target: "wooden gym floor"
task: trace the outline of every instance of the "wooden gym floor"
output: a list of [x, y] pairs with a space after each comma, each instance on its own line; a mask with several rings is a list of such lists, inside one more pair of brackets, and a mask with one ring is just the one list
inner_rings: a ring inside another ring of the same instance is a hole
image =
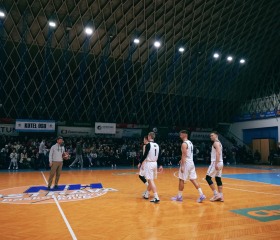
[[[29, 201], [22, 201], [22, 195], [8, 195], [12, 194], [21, 194], [31, 186], [45, 186], [50, 172], [20, 172], [0, 172], [0, 239], [117, 239], [128, 240], [147, 239], [151, 240], [162, 239], [252, 239], [280, 239], [280, 167], [271, 167], [264, 168], [258, 167], [225, 167], [223, 181], [225, 202], [209, 202], [212, 193], [204, 178], [208, 166], [197, 167], [198, 179], [207, 198], [203, 203], [196, 203], [198, 195], [197, 191], [189, 181], [186, 182], [183, 196], [184, 202], [173, 202], [169, 199], [177, 194], [178, 180], [176, 176], [178, 172], [178, 168], [165, 168], [163, 173], [158, 174], [156, 182], [161, 200], [158, 205], [142, 199], [142, 194], [146, 186], [138, 178], [137, 169], [77, 170], [63, 170], [59, 184], [80, 184], [84, 185], [100, 183], [107, 191], [94, 195], [91, 199], [63, 202], [56, 194], [54, 198], [48, 199], [33, 198]], [[82, 196], [85, 190], [79, 189], [76, 196]], [[50, 193], [44, 190], [39, 190], [44, 196]], [[248, 180], [242, 180], [243, 176], [248, 176]], [[271, 178], [267, 177], [271, 173]]]

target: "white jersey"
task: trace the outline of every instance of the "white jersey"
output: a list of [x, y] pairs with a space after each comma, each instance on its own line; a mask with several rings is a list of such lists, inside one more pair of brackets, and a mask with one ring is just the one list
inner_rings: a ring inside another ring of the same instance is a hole
[[185, 143], [187, 144], [187, 153], [186, 160], [184, 161], [191, 163], [193, 163], [193, 145], [191, 141], [187, 140], [182, 143]]
[[150, 148], [148, 154], [146, 158], [147, 161], [152, 162], [156, 162], [158, 160], [159, 152], [159, 148], [158, 144], [153, 142], [149, 142]]
[[[211, 162], [216, 161], [216, 150], [212, 144], [211, 155]], [[223, 162], [223, 150], [222, 145], [220, 141], [214, 141], [217, 142], [220, 144], [220, 148], [221, 152], [220, 153], [220, 157], [219, 162]]]

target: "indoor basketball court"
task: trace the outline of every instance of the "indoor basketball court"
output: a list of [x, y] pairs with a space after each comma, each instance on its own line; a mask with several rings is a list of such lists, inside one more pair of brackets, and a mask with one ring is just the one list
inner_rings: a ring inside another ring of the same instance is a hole
[[88, 240], [214, 240], [231, 239], [255, 240], [280, 239], [280, 43], [279, 26], [280, 0], [95, 0], [0, 0], [0, 240], [26, 239], [53, 240], [81, 239]]
[[165, 168], [163, 172], [158, 174], [158, 178], [156, 182], [161, 200], [158, 204], [151, 203], [141, 197], [146, 186], [139, 180], [136, 168], [93, 170], [63, 170], [60, 182], [59, 189], [53, 192], [45, 190], [49, 172], [25, 172], [21, 171], [1, 172], [0, 177], [1, 182], [0, 186], [1, 231], [1, 239], [264, 239], [279, 239], [280, 209], [280, 167], [225, 167], [223, 177], [225, 202], [209, 202], [212, 192], [204, 178], [207, 167], [198, 167], [197, 172], [201, 186], [207, 198], [203, 203], [196, 203], [198, 195], [196, 190], [188, 180], [186, 183], [182, 202], [171, 202], [171, 197], [177, 194], [178, 181], [177, 176], [178, 168]]

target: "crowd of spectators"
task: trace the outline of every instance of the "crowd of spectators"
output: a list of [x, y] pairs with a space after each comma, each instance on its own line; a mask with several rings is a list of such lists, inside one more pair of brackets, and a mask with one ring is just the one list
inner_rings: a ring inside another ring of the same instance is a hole
[[[99, 167], [110, 167], [114, 168], [121, 165], [126, 166], [136, 166], [142, 155], [143, 138], [129, 138], [125, 139], [107, 138], [76, 138], [64, 138], [64, 145], [66, 150], [71, 155], [70, 159], [64, 162], [64, 167], [84, 168]], [[0, 168], [7, 169], [49, 169], [48, 158], [49, 148], [56, 142], [55, 137], [49, 137], [44, 139], [23, 137], [14, 137], [0, 136]], [[159, 139], [156, 140], [161, 149], [161, 159], [165, 166], [177, 166], [180, 159], [181, 153], [181, 143], [180, 139], [174, 138]], [[223, 148], [223, 156], [225, 164], [254, 163], [254, 154], [243, 146], [233, 145], [232, 149]], [[200, 163], [209, 164], [210, 160], [211, 142], [193, 141], [194, 147], [194, 160], [196, 164]], [[76, 157], [77, 144], [81, 144], [82, 148], [82, 156], [83, 162], [79, 161], [72, 165]]]

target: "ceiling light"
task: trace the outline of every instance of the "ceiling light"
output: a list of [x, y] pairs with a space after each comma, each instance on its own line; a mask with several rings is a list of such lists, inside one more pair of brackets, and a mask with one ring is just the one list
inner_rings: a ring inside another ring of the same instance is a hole
[[140, 42], [141, 41], [137, 38], [136, 38], [132, 41], [136, 44], [139, 44]]
[[213, 57], [216, 59], [219, 58], [219, 54], [218, 53], [214, 53]]
[[55, 28], [56, 27], [56, 23], [53, 21], [49, 21], [49, 25], [51, 28]]
[[155, 41], [154, 44], [155, 47], [158, 48], [162, 45], [161, 44], [159, 41]]
[[0, 11], [0, 18], [4, 18], [5, 17], [5, 13], [2, 11]]
[[240, 59], [240, 63], [243, 64], [246, 62], [245, 59]]
[[231, 62], [233, 59], [233, 57], [232, 56], [228, 56], [227, 59], [227, 61]]
[[179, 49], [179, 53], [180, 51], [181, 53], [185, 51], [186, 50], [182, 47], [180, 47]]
[[93, 29], [89, 27], [86, 27], [85, 29], [85, 33], [88, 35], [92, 35], [93, 31]]

